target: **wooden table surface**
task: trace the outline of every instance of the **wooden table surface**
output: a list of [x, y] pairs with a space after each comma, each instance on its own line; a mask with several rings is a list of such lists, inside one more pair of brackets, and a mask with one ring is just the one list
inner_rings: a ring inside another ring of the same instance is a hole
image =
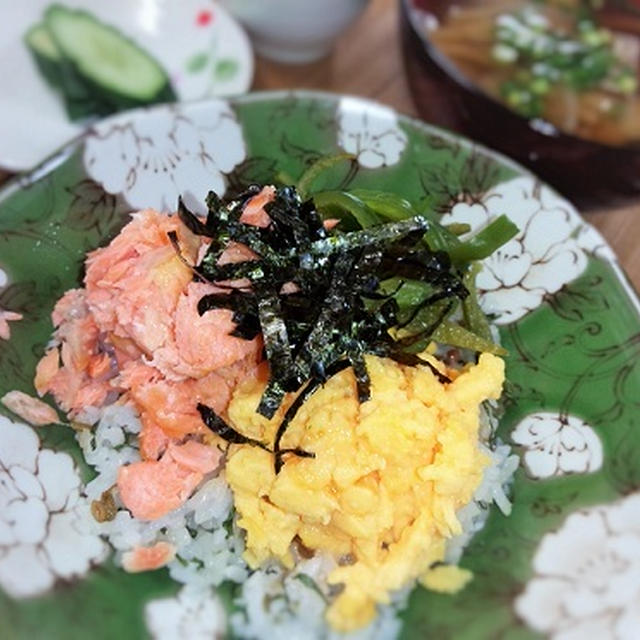
[[[255, 89], [312, 88], [352, 94], [376, 99], [408, 115], [417, 115], [405, 78], [400, 47], [397, 0], [371, 0], [367, 10], [340, 39], [330, 57], [313, 64], [301, 66], [283, 65], [260, 59], [256, 61]], [[633, 202], [620, 206], [612, 206], [585, 213], [585, 218], [598, 228], [616, 252], [623, 267], [636, 289], [640, 289], [640, 197]], [[9, 175], [0, 171], [0, 183]]]

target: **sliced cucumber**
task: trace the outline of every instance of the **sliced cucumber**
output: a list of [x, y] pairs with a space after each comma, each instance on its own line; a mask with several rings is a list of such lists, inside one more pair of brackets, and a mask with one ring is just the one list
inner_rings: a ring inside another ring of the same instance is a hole
[[107, 108], [92, 94], [91, 90], [68, 62], [64, 58], [51, 36], [45, 24], [40, 23], [33, 26], [24, 36], [24, 40], [34, 59], [42, 75], [51, 86], [61, 91], [68, 117], [72, 120], [81, 120], [94, 115], [106, 115], [114, 111], [112, 107]]
[[61, 57], [60, 51], [54, 42], [49, 32], [43, 23], [37, 23], [27, 31], [24, 37], [25, 41], [30, 49], [35, 53], [51, 61], [58, 62]]
[[49, 84], [56, 87], [60, 86], [60, 71], [59, 64], [61, 60], [61, 56], [60, 52], [43, 23], [38, 23], [28, 30], [24, 37], [24, 41], [31, 53], [40, 71]]
[[62, 57], [82, 79], [82, 83], [103, 102], [113, 106], [113, 110], [175, 99], [167, 74], [155, 59], [115, 28], [103, 23], [86, 11], [70, 9], [60, 5], [52, 5], [45, 11], [45, 25]]
[[86, 11], [74, 10], [58, 5], [53, 5], [46, 11], [44, 22], [36, 24], [25, 34], [24, 39], [41, 73], [50, 85], [61, 91], [69, 118], [74, 121], [97, 115], [107, 115], [121, 109], [157, 102], [170, 101], [176, 98], [166, 73], [152, 57], [114, 28], [102, 23]]
[[69, 119], [73, 121], [78, 121], [85, 120], [92, 117], [99, 116], [106, 116], [114, 113], [113, 107], [97, 100], [93, 98], [74, 98], [64, 95], [65, 105], [65, 109]]

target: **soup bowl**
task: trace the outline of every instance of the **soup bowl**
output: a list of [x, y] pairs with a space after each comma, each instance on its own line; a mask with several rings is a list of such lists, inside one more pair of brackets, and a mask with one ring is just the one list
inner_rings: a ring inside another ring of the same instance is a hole
[[366, 7], [368, 0], [300, 0], [222, 0], [222, 4], [246, 27], [250, 34], [257, 52], [262, 56], [282, 63], [295, 64], [307, 64], [328, 55], [334, 45], [337, 38], [360, 14]]
[[460, 72], [453, 62], [438, 49], [429, 37], [430, 27], [443, 19], [450, 8], [461, 3], [444, 0], [400, 0], [403, 53], [409, 84], [417, 108], [425, 119], [463, 133], [501, 151], [527, 166], [583, 207], [596, 207], [640, 194], [640, 144], [615, 147], [581, 138], [562, 131], [541, 118], [528, 118], [515, 112], [491, 96]]

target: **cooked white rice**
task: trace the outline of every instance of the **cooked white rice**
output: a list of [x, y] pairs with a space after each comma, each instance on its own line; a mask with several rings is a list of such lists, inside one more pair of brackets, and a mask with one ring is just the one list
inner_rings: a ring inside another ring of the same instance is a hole
[[[116, 562], [120, 561], [122, 553], [136, 545], [150, 545], [157, 541], [169, 541], [177, 547], [177, 556], [168, 566], [171, 577], [187, 586], [195, 606], [203, 607], [193, 595], [198, 590], [208, 591], [225, 580], [241, 583], [240, 610], [229, 617], [228, 623], [237, 637], [262, 640], [391, 640], [399, 634], [401, 624], [398, 615], [406, 604], [410, 587], [394, 595], [391, 604], [379, 608], [379, 616], [371, 625], [355, 633], [340, 634], [328, 630], [323, 615], [329, 595], [326, 579], [334, 564], [330, 557], [321, 555], [300, 562], [291, 573], [277, 566], [265, 567], [251, 573], [242, 558], [244, 547], [243, 537], [233, 521], [231, 492], [222, 474], [217, 477], [206, 479], [185, 504], [161, 519], [149, 522], [135, 520], [121, 504], [114, 520], [98, 523], [92, 518], [87, 506], [86, 526], [105, 537], [116, 551]], [[80, 418], [84, 421], [95, 425], [95, 429], [78, 431], [77, 438], [87, 461], [98, 475], [86, 487], [88, 504], [115, 484], [119, 466], [140, 460], [137, 441], [141, 426], [134, 408], [114, 404], [102, 410], [87, 409]], [[492, 460], [472, 501], [457, 513], [464, 532], [449, 541], [446, 560], [453, 563], [458, 561], [471, 538], [484, 525], [492, 502], [507, 515], [511, 506], [507, 496], [508, 486], [519, 461], [507, 445], [498, 442], [491, 448], [480, 444]], [[488, 406], [481, 432], [482, 439], [489, 442], [494, 428], [493, 408]], [[203, 615], [215, 615], [205, 608]]]

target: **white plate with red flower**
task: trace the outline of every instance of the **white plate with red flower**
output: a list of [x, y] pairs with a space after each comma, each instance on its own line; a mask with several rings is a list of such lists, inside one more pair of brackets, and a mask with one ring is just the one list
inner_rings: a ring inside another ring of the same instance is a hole
[[[210, 0], [61, 0], [65, 6], [85, 9], [107, 24], [112, 25], [147, 51], [166, 69], [178, 99], [185, 102], [211, 96], [227, 97], [244, 93], [249, 89], [253, 75], [253, 54], [247, 34], [224, 9]], [[30, 0], [0, 3], [0, 85], [3, 94], [0, 103], [0, 167], [16, 171], [30, 168], [70, 139], [83, 131], [84, 125], [68, 120], [61, 96], [49, 87], [39, 72], [23, 40], [25, 32], [41, 19], [51, 0]]]

